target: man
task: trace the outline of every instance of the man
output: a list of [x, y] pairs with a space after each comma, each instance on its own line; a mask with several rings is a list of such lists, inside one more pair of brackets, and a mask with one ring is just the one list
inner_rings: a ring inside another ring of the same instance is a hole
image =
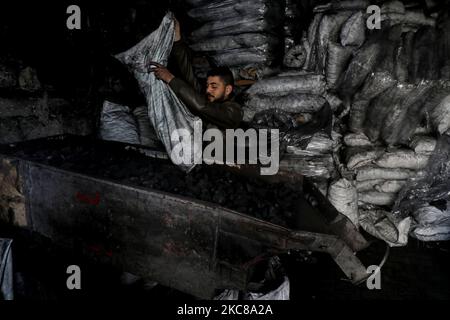
[[238, 127], [243, 117], [243, 113], [240, 105], [233, 100], [234, 79], [230, 70], [225, 67], [214, 68], [207, 74], [206, 95], [200, 93], [201, 88], [194, 74], [189, 50], [181, 39], [180, 27], [178, 21], [175, 22], [175, 40], [171, 55], [180, 70], [181, 78], [176, 77], [165, 67], [157, 63], [151, 62], [152, 70], [157, 78], [167, 83], [178, 97], [190, 110], [193, 114], [198, 116], [207, 124], [203, 127], [215, 126], [222, 130], [227, 129], [233, 129]]

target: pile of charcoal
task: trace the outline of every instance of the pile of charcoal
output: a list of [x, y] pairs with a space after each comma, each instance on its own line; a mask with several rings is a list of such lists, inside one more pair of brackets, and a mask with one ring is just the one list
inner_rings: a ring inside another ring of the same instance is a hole
[[[256, 0], [217, 0], [213, 1], [197, 0], [186, 0], [193, 8], [188, 12], [189, 16], [203, 25], [192, 33], [190, 39], [192, 50], [205, 54], [214, 65], [231, 67], [238, 75], [240, 70], [256, 70], [273, 65], [274, 61], [279, 60], [280, 53], [283, 49], [283, 43], [279, 36], [283, 32], [284, 12], [285, 8], [284, 1]], [[246, 75], [251, 78], [256, 75]]]
[[256, 177], [250, 178], [235, 174], [219, 166], [198, 165], [187, 174], [178, 168], [168, 160], [151, 158], [132, 150], [125, 150], [123, 145], [115, 143], [81, 139], [72, 139], [66, 138], [65, 140], [48, 142], [44, 144], [36, 144], [25, 148], [19, 147], [13, 154], [18, 157], [46, 164], [63, 169], [103, 178], [119, 181], [123, 183], [162, 191], [195, 199], [209, 202], [283, 226], [289, 226], [299, 211], [302, 196], [302, 186], [298, 184], [287, 185], [279, 183], [273, 185]]

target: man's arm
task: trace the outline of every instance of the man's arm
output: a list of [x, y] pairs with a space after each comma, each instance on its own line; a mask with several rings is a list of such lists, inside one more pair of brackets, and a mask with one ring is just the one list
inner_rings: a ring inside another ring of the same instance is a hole
[[172, 49], [171, 55], [174, 61], [177, 65], [183, 79], [189, 84], [199, 93], [202, 89], [195, 75], [194, 70], [192, 64], [192, 53], [182, 39], [178, 41], [174, 42]]
[[171, 53], [171, 57], [177, 65], [183, 79], [189, 84], [196, 90], [200, 92], [202, 88], [201, 87], [195, 75], [194, 70], [192, 64], [192, 52], [184, 42], [182, 39], [181, 28], [179, 21], [175, 18], [175, 36], [173, 45]]

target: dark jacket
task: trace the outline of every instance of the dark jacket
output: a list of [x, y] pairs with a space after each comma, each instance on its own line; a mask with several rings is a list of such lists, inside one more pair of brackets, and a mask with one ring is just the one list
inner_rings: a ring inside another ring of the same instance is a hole
[[179, 41], [174, 43], [171, 55], [173, 60], [178, 66], [181, 77], [176, 77], [168, 84], [177, 96], [190, 110], [194, 114], [198, 116], [208, 124], [212, 124], [222, 129], [233, 129], [238, 127], [243, 117], [243, 112], [240, 105], [231, 99], [220, 102], [209, 102], [206, 97], [206, 93], [201, 93], [202, 89], [197, 80], [194, 74], [192, 65], [190, 52], [185, 43]]

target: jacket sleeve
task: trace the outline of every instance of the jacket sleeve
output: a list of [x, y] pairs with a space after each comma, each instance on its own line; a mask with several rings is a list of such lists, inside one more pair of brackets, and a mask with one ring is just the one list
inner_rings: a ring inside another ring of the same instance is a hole
[[184, 80], [193, 87], [196, 91], [200, 92], [202, 88], [201, 87], [196, 77], [195, 76], [191, 61], [192, 61], [192, 53], [185, 43], [181, 40], [174, 43], [172, 49], [171, 55], [175, 62], [178, 66], [180, 72], [183, 79]]
[[243, 113], [240, 105], [232, 101], [228, 101], [220, 103], [214, 102], [209, 102], [204, 95], [198, 93], [190, 86], [186, 82], [179, 78], [175, 78], [168, 84], [174, 92], [187, 106], [193, 113], [197, 114], [206, 121], [216, 125], [220, 128], [237, 128], [242, 120], [243, 116]]

